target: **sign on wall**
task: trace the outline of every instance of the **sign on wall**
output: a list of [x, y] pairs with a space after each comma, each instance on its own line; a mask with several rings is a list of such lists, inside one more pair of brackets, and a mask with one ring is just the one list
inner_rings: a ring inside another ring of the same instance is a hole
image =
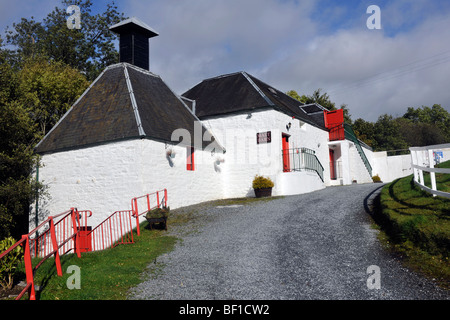
[[257, 144], [267, 143], [271, 143], [271, 131], [266, 132], [258, 133], [257, 134]]

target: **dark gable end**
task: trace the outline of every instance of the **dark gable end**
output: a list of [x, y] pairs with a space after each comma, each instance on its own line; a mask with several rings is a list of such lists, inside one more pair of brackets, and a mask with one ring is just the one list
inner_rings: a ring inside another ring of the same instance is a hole
[[[174, 94], [161, 78], [145, 70], [126, 63], [121, 63], [109, 67], [101, 74], [91, 86], [36, 147], [35, 151], [40, 154], [49, 153], [86, 147], [117, 141], [132, 139], [146, 138], [167, 143], [176, 144], [187, 141], [171, 141], [172, 133], [177, 129], [185, 129], [191, 134], [191, 144], [194, 143], [195, 122], [200, 123], [198, 119], [176, 94]], [[207, 130], [201, 123], [200, 126], [202, 137]], [[202, 141], [202, 149], [209, 145], [211, 141]]]

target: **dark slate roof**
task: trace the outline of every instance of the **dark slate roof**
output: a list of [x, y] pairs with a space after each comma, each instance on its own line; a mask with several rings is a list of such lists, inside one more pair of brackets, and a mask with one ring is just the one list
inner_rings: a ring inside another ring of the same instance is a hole
[[[171, 141], [172, 133], [177, 129], [186, 129], [191, 135], [191, 144], [194, 144], [194, 133], [195, 123], [198, 119], [189, 108], [163, 81], [160, 77], [150, 72], [126, 63], [120, 63], [106, 68], [103, 72], [84, 93], [72, 107], [35, 148], [36, 152], [40, 154], [79, 148], [110, 142], [128, 139], [147, 138], [169, 143], [178, 144], [179, 141]], [[206, 147], [211, 141], [202, 142], [202, 148]], [[202, 136], [207, 129], [201, 124]]]
[[305, 122], [325, 130], [323, 122], [315, 116], [313, 117], [303, 110], [300, 109], [304, 104], [245, 72], [238, 72], [204, 80], [183, 94], [182, 96], [190, 99], [195, 100], [195, 114], [201, 119], [235, 113], [246, 112], [258, 109], [267, 108], [272, 108], [278, 110]]

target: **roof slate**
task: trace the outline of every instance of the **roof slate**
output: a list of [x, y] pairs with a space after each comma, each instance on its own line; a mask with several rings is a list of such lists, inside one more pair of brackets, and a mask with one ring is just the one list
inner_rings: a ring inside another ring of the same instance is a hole
[[[170, 140], [175, 129], [185, 129], [191, 134], [191, 144], [194, 143], [195, 122], [200, 122], [189, 108], [163, 81], [160, 77], [149, 72], [126, 63], [120, 63], [106, 68], [90, 87], [35, 148], [36, 152], [40, 154], [85, 147], [110, 142], [128, 139], [147, 138], [174, 144], [180, 142]], [[206, 147], [211, 141], [202, 142], [202, 148]], [[208, 130], [201, 124], [202, 135]], [[128, 85], [126, 74], [128, 74], [129, 80]], [[180, 141], [186, 145], [188, 141]]]
[[182, 96], [196, 101], [195, 105], [196, 115], [201, 119], [235, 113], [244, 112], [265, 108], [272, 108], [278, 110], [305, 122], [325, 130], [323, 123], [318, 117], [313, 117], [299, 108], [304, 104], [245, 72], [238, 72], [204, 80], [183, 94]]

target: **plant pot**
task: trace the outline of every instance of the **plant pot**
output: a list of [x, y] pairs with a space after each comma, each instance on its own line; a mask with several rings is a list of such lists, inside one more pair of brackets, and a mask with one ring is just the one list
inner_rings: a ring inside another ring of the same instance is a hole
[[255, 194], [256, 198], [267, 197], [271, 197], [272, 193], [272, 188], [263, 188], [259, 189], [254, 189]]

